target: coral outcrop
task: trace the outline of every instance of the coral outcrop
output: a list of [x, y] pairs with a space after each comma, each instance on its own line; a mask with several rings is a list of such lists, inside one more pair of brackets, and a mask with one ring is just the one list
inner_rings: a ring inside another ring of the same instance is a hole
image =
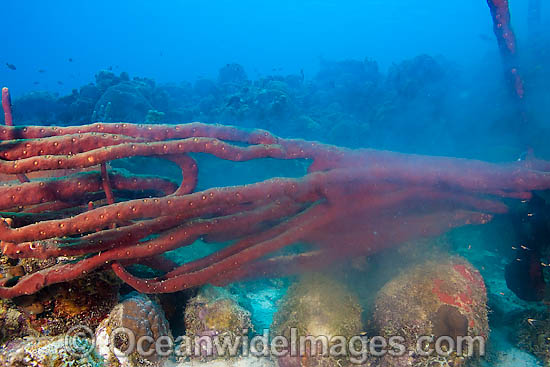
[[[357, 298], [344, 284], [325, 275], [315, 273], [307, 275], [290, 287], [275, 315], [271, 329], [272, 335], [283, 336], [289, 341], [307, 337], [313, 337], [315, 341], [305, 345], [304, 353], [292, 356], [289, 349], [286, 355], [279, 357], [278, 364], [282, 367], [312, 367], [316, 366], [333, 367], [351, 364], [349, 354], [340, 356], [330, 355], [329, 350], [323, 350], [324, 347], [331, 347], [339, 341], [335, 338], [344, 338], [347, 342], [362, 334], [362, 311]], [[325, 340], [327, 345], [323, 346], [323, 342], [317, 343], [317, 340]]]
[[[170, 357], [174, 346], [168, 346], [173, 339], [170, 329], [162, 308], [147, 296], [135, 292], [130, 294], [117, 305], [112, 310], [107, 318], [101, 322], [95, 332], [96, 343], [98, 353], [102, 355], [108, 365], [114, 367], [161, 366]], [[158, 343], [163, 343], [169, 347], [160, 348]]]
[[[380, 335], [387, 338], [398, 336], [403, 338], [407, 352], [401, 356], [385, 355], [381, 361], [381, 365], [389, 367], [422, 366], [442, 361], [451, 367], [463, 365], [468, 356], [466, 347], [462, 353], [457, 353], [459, 338], [470, 337], [482, 340], [467, 346], [471, 346], [475, 356], [480, 354], [482, 345], [488, 341], [489, 332], [486, 289], [483, 279], [478, 271], [464, 259], [459, 257], [451, 257], [437, 261], [431, 260], [403, 271], [401, 275], [394, 278], [383, 287], [377, 296], [373, 319], [373, 323]], [[441, 350], [445, 356], [434, 348], [440, 339]]]
[[[216, 337], [220, 344], [239, 345], [242, 347], [242, 337], [253, 331], [249, 312], [239, 305], [235, 297], [222, 288], [207, 286], [202, 288], [197, 295], [189, 301], [186, 307], [184, 316], [186, 332], [186, 336], [191, 342], [190, 346], [194, 349], [181, 351], [183, 359], [189, 357], [198, 358], [202, 360], [208, 360], [219, 357], [228, 359], [237, 356], [228, 354], [224, 355], [220, 355], [220, 351], [215, 348], [213, 344], [209, 345], [208, 342], [202, 342], [198, 345], [194, 342], [202, 337], [208, 338], [212, 342]], [[186, 349], [189, 345], [182, 345]], [[196, 349], [199, 345], [199, 350]]]

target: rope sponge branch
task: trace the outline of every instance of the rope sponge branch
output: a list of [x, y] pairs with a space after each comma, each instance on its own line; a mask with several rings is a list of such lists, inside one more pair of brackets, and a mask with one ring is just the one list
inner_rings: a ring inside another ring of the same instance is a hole
[[[0, 281], [0, 297], [9, 298], [33, 293], [49, 285], [68, 281], [105, 268], [112, 268], [120, 278], [140, 291], [151, 293], [170, 292], [207, 283], [222, 284], [247, 277], [300, 271], [300, 267], [313, 268], [364, 254], [370, 254], [411, 239], [437, 235], [457, 226], [486, 223], [496, 214], [507, 212], [507, 200], [527, 200], [532, 190], [550, 189], [549, 163], [538, 160], [501, 164], [458, 158], [425, 156], [367, 149], [354, 150], [297, 139], [284, 139], [262, 130], [243, 130], [236, 127], [195, 123], [178, 125], [114, 124], [97, 123], [89, 125], [64, 127], [0, 126], [0, 173], [24, 175], [33, 171], [33, 181], [0, 186], [0, 209], [7, 211], [17, 207], [18, 213], [6, 214], [0, 224], [0, 247], [4, 255], [14, 258], [54, 259], [57, 265], [20, 277], [16, 283]], [[268, 180], [235, 186], [221, 186], [197, 190], [199, 163], [194, 157], [197, 152], [235, 163], [266, 158], [282, 160], [304, 160], [311, 163], [299, 178], [282, 178], [275, 173]], [[179, 185], [158, 177], [119, 173], [107, 168], [110, 161], [134, 157], [155, 157], [175, 163], [183, 178]], [[225, 247], [202, 258], [177, 265], [164, 257], [167, 252], [195, 244], [198, 239], [208, 242], [228, 243]], [[143, 279], [131, 274], [131, 264], [141, 264], [164, 271], [164, 277]], [[280, 250], [296, 243], [304, 243], [311, 247], [308, 253], [281, 256]], [[155, 197], [131, 196], [147, 189], [156, 193]], [[61, 177], [49, 178], [50, 172], [55, 172]], [[100, 172], [87, 170], [99, 166]]]

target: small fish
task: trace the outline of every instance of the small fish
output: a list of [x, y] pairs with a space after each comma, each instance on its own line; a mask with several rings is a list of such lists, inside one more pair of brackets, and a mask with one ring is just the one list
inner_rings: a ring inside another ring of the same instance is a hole
[[499, 292], [500, 295], [504, 296], [505, 294], [503, 292]]
[[520, 262], [523, 260], [520, 258], [516, 258], [516, 261]]
[[547, 267], [550, 266], [550, 264], [545, 263], [541, 262], [541, 264], [543, 267]]
[[528, 213], [527, 215], [528, 217], [532, 217], [535, 215], [532, 213]]
[[523, 250], [527, 250], [530, 251], [531, 249], [526, 246], [522, 245], [520, 246]]
[[522, 161], [526, 160], [528, 156], [528, 152], [526, 151], [524, 152], [522, 152], [519, 156], [517, 160], [518, 161]]
[[34, 81], [33, 84], [36, 85], [40, 84], [40, 82], [38, 81]]
[[38, 73], [44, 73], [47, 71], [44, 69], [40, 69], [39, 68]]
[[109, 66], [107, 69], [107, 70], [112, 71], [113, 70], [113, 66]]
[[514, 246], [512, 246], [513, 251], [514, 250], [516, 250], [518, 249]]
[[17, 69], [15, 65], [14, 64], [6, 63], [6, 66], [11, 70], [15, 70]]
[[471, 250], [472, 246], [471, 244], [468, 244], [468, 250]]
[[538, 320], [532, 318], [528, 318], [527, 321], [531, 326], [535, 326], [535, 324]]
[[59, 85], [63, 85], [65, 84], [61, 81], [57, 81], [57, 84]]
[[68, 61], [69, 62], [73, 62], [73, 58], [69, 58]]

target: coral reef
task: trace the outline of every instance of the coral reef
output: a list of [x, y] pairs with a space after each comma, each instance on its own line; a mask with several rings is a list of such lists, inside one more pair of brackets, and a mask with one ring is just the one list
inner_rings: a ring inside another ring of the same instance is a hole
[[89, 122], [94, 110], [95, 104], [101, 95], [99, 88], [94, 84], [90, 83], [81, 87], [80, 90], [74, 89], [70, 95], [64, 96], [58, 99], [61, 105], [61, 111], [56, 115], [59, 122], [82, 123]]
[[245, 83], [248, 79], [247, 75], [243, 67], [239, 64], [235, 63], [230, 63], [232, 64], [228, 64], [220, 69], [218, 75], [218, 83], [222, 84], [235, 84], [237, 85]]
[[[252, 331], [252, 324], [250, 318], [250, 313], [239, 305], [233, 296], [226, 290], [222, 288], [206, 286], [201, 288], [198, 294], [187, 303], [184, 316], [186, 332], [186, 336], [193, 341], [197, 338], [204, 337], [212, 338], [217, 337], [220, 343], [230, 343], [231, 346], [240, 341], [236, 338], [246, 335]], [[207, 360], [219, 357], [227, 358], [234, 357], [229, 355], [223, 356], [216, 355], [217, 349], [208, 350], [209, 346], [204, 343], [200, 343], [200, 350], [196, 350], [182, 351], [183, 357], [190, 356], [200, 357], [201, 360]], [[191, 347], [196, 349], [197, 345], [193, 343]]]
[[[159, 84], [148, 78], [130, 77], [126, 72], [116, 76], [112, 71], [99, 71], [94, 82], [73, 90], [68, 96], [57, 96], [42, 92], [34, 92], [14, 99], [14, 111], [19, 124], [37, 123], [66, 125], [88, 123], [92, 121], [127, 121], [139, 123], [146, 122], [149, 110], [165, 114], [155, 116], [154, 122], [179, 123], [198, 121], [231, 124], [246, 127], [267, 129], [281, 136], [294, 136], [352, 147], [375, 147], [394, 150], [411, 149], [411, 139], [419, 153], [464, 154], [458, 143], [467, 139], [474, 148], [487, 155], [495, 153], [494, 144], [490, 150], [486, 140], [488, 135], [505, 146], [511, 159], [522, 153], [525, 146], [511, 146], [505, 129], [493, 129], [493, 124], [515, 126], [517, 119], [517, 103], [509, 103], [500, 82], [488, 81], [484, 88], [476, 88], [478, 76], [469, 73], [439, 56], [421, 55], [393, 64], [386, 73], [381, 71], [376, 62], [370, 59], [333, 61], [321, 59], [318, 73], [307, 76], [303, 73], [258, 75], [251, 78], [240, 64], [229, 64], [221, 67], [216, 78], [203, 77], [193, 82]], [[474, 122], [468, 114], [461, 113], [461, 106], [480, 115]], [[528, 83], [540, 82], [541, 78], [528, 69], [531, 75], [526, 75]], [[493, 103], [495, 95], [504, 98], [501, 103]], [[546, 148], [541, 141], [539, 149]], [[517, 66], [506, 70], [517, 70]]]
[[[271, 330], [274, 335], [281, 335], [292, 341], [292, 332], [299, 337], [327, 338], [327, 346], [331, 347], [335, 337], [343, 337], [349, 340], [353, 337], [361, 334], [362, 326], [362, 311], [357, 298], [345, 285], [325, 275], [315, 273], [307, 275], [290, 287], [275, 315]], [[292, 356], [288, 354], [279, 358], [278, 363], [280, 367], [306, 367], [321, 366], [330, 367], [341, 366], [352, 363], [344, 357], [339, 357], [330, 355], [324, 356], [329, 351], [323, 351], [320, 342], [316, 347], [308, 346], [305, 355]]]
[[[173, 341], [171, 332], [163, 310], [147, 296], [135, 292], [130, 294], [112, 309], [108, 317], [102, 321], [95, 331], [96, 347], [99, 354], [103, 356], [109, 366], [117, 367], [160, 366], [167, 360], [170, 355], [159, 355], [156, 351], [156, 343], [163, 337]], [[143, 352], [138, 351], [141, 346]]]
[[[59, 337], [48, 337], [17, 339], [10, 342], [0, 347], [0, 365], [7, 367], [20, 367], [25, 366], [48, 367], [100, 367], [109, 366], [104, 364], [103, 358], [96, 352], [93, 345], [89, 340], [75, 337], [69, 342], [76, 348], [73, 352], [67, 349], [68, 341], [63, 335]], [[79, 350], [85, 351], [85, 353], [78, 353]]]
[[[32, 93], [16, 99], [14, 103], [17, 121], [21, 124], [37, 123], [66, 125], [94, 121], [112, 121], [176, 123], [196, 121], [218, 122], [271, 130], [284, 136], [293, 135], [334, 143], [346, 140], [350, 146], [365, 146], [367, 141], [372, 144], [380, 140], [372, 136], [371, 126], [378, 132], [386, 131], [413, 112], [418, 117], [417, 104], [424, 111], [440, 111], [446, 97], [442, 84], [448, 84], [444, 77], [437, 79], [428, 73], [415, 73], [414, 83], [408, 83], [407, 93], [414, 95], [432, 95], [429, 100], [417, 99], [415, 104], [407, 103], [399, 90], [408, 78], [405, 73], [412, 70], [412, 66], [419, 66], [422, 71], [432, 66], [435, 70], [448, 69], [447, 62], [422, 55], [423, 62], [412, 60], [394, 66], [388, 76], [381, 73], [376, 62], [368, 59], [361, 61], [354, 60], [334, 61], [322, 60], [319, 72], [308, 81], [303, 74], [261, 76], [255, 80], [250, 80], [240, 64], [228, 64], [221, 68], [215, 80], [202, 78], [193, 83], [169, 84], [158, 85], [148, 78], [130, 78], [126, 72], [116, 76], [112, 71], [101, 71], [97, 73], [95, 82], [85, 85], [66, 96], [57, 97], [43, 92]], [[403, 78], [402, 85], [395, 82], [396, 74], [399, 70]], [[157, 111], [154, 121], [148, 111]]]
[[[406, 270], [386, 284], [378, 293], [373, 318], [373, 325], [383, 337], [399, 336], [404, 339], [407, 350], [417, 352], [398, 357], [387, 355], [381, 358], [381, 366], [423, 366], [442, 361], [451, 367], [463, 365], [467, 355], [457, 353], [458, 337], [480, 337], [487, 342], [489, 334], [486, 291], [483, 279], [477, 270], [463, 258], [451, 257], [437, 261], [431, 260]], [[449, 356], [443, 356], [437, 353], [423, 355], [418, 352], [418, 339], [424, 336], [432, 336], [433, 340], [426, 341], [421, 347], [423, 351], [433, 350], [435, 342], [441, 337], [450, 337], [455, 345], [451, 345], [444, 339], [440, 346], [444, 352], [449, 352]], [[475, 355], [481, 353], [480, 344], [473, 344]]]
[[155, 110], [149, 110], [145, 118], [145, 123], [160, 123], [164, 121], [165, 117], [165, 113]]
[[110, 87], [105, 91], [97, 102], [95, 109], [96, 113], [92, 118], [92, 122], [99, 121], [111, 122], [115, 121], [144, 122], [149, 110], [153, 110], [153, 107], [145, 96], [145, 91], [149, 86], [140, 82], [133, 81], [131, 82], [122, 82]]
[[416, 98], [422, 96], [441, 96], [442, 91], [433, 90], [436, 85], [444, 79], [446, 72], [441, 62], [428, 55], [420, 55], [410, 60], [406, 60], [399, 64], [395, 64], [390, 68], [386, 82], [388, 83], [398, 96], [402, 97], [410, 103], [414, 103]]
[[13, 117], [15, 121], [26, 121], [29, 123], [38, 123], [46, 125], [50, 125], [55, 124], [59, 114], [62, 112], [62, 106], [57, 96], [50, 93], [37, 91], [29, 93], [17, 99], [14, 105], [14, 115]]
[[521, 313], [514, 324], [515, 336], [518, 346], [522, 349], [534, 355], [541, 360], [544, 366], [550, 365], [550, 319], [547, 312], [533, 311], [529, 310]]
[[21, 310], [10, 300], [0, 300], [0, 344], [19, 337], [32, 336], [38, 336], [41, 334], [31, 326], [31, 315], [25, 311]]
[[[75, 325], [83, 324], [93, 328], [107, 315], [118, 300], [119, 280], [110, 272], [96, 272], [82, 278], [63, 284], [54, 285], [32, 295], [17, 297], [12, 300], [2, 300], [0, 310], [0, 320], [3, 324], [1, 341], [18, 336], [52, 336], [61, 335]], [[54, 265], [53, 260], [23, 259], [10, 259], [5, 256], [0, 256], [0, 273], [4, 279], [15, 281], [26, 274], [40, 271]]]

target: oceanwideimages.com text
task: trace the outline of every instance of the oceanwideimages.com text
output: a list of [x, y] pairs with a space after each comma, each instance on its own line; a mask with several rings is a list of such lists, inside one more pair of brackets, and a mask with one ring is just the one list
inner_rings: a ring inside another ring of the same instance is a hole
[[[427, 335], [418, 337], [412, 343], [401, 336], [390, 337], [359, 335], [353, 336], [299, 335], [298, 329], [290, 329], [289, 336], [271, 335], [269, 329], [265, 329], [262, 334], [248, 336], [248, 330], [244, 329], [242, 335], [225, 334], [194, 336], [180, 336], [176, 338], [169, 336], [162, 336], [156, 339], [149, 336], [136, 337], [131, 330], [122, 327], [112, 330], [108, 344], [112, 353], [117, 356], [126, 356], [136, 352], [145, 358], [154, 354], [158, 356], [197, 357], [245, 357], [250, 356], [279, 358], [288, 356], [292, 357], [315, 356], [346, 359], [355, 364], [362, 364], [370, 357], [382, 357], [386, 355], [398, 357], [407, 354], [428, 357], [432, 356], [445, 357], [452, 355], [470, 357], [474, 355], [483, 356], [485, 352], [485, 337], [462, 336], [455, 337], [445, 336], [438, 337]], [[68, 334], [65, 343], [66, 350], [74, 354], [84, 354], [89, 351], [75, 349], [74, 334]], [[123, 347], [117, 347], [117, 341], [124, 340]], [[96, 345], [93, 340], [91, 346]]]

